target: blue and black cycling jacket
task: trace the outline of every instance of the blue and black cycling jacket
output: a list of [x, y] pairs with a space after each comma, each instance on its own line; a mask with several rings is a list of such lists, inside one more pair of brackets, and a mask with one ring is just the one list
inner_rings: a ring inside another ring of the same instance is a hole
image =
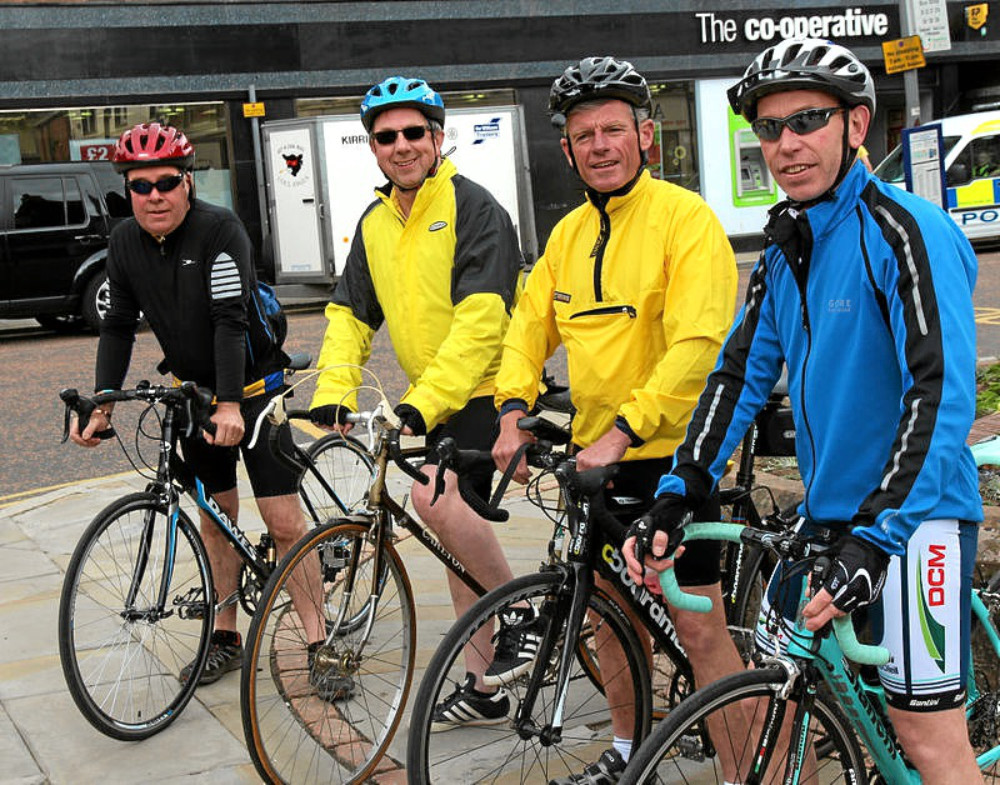
[[662, 478], [657, 491], [704, 496], [719, 480], [732, 453], [787, 363], [789, 391], [796, 429], [796, 450], [805, 493], [799, 513], [819, 523], [846, 522], [857, 516], [875, 524], [857, 527], [854, 532], [890, 554], [901, 554], [914, 529], [925, 519], [983, 520], [976, 466], [965, 443], [975, 411], [976, 340], [972, 296], [978, 264], [970, 245], [947, 214], [931, 203], [877, 180], [856, 164], [832, 197], [803, 211], [773, 209], [766, 247], [751, 276], [744, 305], [711, 373], [671, 472]]

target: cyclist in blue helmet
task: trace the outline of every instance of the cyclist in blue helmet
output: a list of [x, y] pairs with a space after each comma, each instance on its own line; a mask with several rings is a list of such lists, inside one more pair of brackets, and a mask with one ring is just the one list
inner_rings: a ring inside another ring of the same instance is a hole
[[[396, 409], [405, 434], [426, 435], [428, 447], [451, 435], [461, 448], [487, 450], [492, 446], [496, 420], [492, 402], [501, 347], [514, 301], [521, 261], [516, 232], [506, 211], [487, 190], [460, 175], [452, 162], [441, 156], [445, 110], [441, 97], [422, 80], [395, 76], [372, 87], [361, 104], [361, 118], [369, 134], [370, 148], [389, 183], [376, 189], [376, 199], [361, 216], [343, 272], [325, 312], [329, 321], [319, 359], [322, 372], [312, 404], [313, 419], [325, 427], [344, 431], [343, 412], [358, 405], [353, 391], [361, 382], [360, 366], [369, 359], [373, 334], [386, 323], [399, 363], [411, 382]], [[491, 524], [478, 516], [459, 495], [455, 475], [449, 476], [444, 494], [430, 507], [434, 484], [414, 484], [411, 497], [417, 514], [463, 564], [475, 565], [474, 577], [489, 590], [511, 580], [512, 573]], [[488, 665], [481, 645], [469, 648], [466, 682], [439, 708], [434, 730], [506, 722], [512, 706], [505, 689], [487, 686], [482, 677]], [[531, 661], [534, 641], [500, 633], [496, 649]], [[452, 572], [447, 573], [456, 614], [461, 615], [477, 598]], [[481, 498], [489, 498], [492, 470], [464, 478]], [[433, 480], [438, 469], [438, 455], [431, 451], [423, 470]]]
[[[445, 117], [445, 109], [442, 97], [422, 79], [393, 76], [370, 88], [360, 107], [361, 120], [372, 139], [372, 149], [383, 173], [398, 191], [415, 192], [427, 177], [436, 173], [439, 162]], [[407, 141], [418, 141], [428, 129], [434, 154], [432, 163], [420, 177], [404, 176], [393, 166], [391, 161], [385, 162], [379, 155], [379, 149], [394, 146], [379, 143], [375, 134], [388, 132], [373, 131], [377, 118], [389, 109], [416, 109], [428, 120], [429, 127], [411, 126], [400, 131]]]

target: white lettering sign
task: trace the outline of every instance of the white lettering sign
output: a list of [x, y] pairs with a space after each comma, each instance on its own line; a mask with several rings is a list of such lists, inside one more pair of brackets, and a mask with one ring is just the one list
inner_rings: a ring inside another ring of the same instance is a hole
[[[809, 37], [827, 39], [837, 39], [849, 37], [884, 37], [889, 29], [889, 19], [885, 13], [866, 13], [860, 8], [848, 8], [843, 13], [806, 16], [750, 17], [743, 22], [742, 32], [745, 40], [751, 42], [767, 42], [771, 40]], [[699, 26], [701, 43], [732, 43], [737, 40], [739, 29], [737, 21], [731, 18], [724, 18], [712, 12], [695, 13]]]

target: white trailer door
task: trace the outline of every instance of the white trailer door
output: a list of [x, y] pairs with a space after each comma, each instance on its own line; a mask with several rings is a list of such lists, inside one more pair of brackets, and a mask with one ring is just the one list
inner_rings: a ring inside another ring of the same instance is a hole
[[316, 147], [312, 124], [307, 122], [281, 127], [264, 127], [265, 159], [270, 190], [269, 207], [275, 252], [275, 273], [277, 282], [325, 282], [329, 280], [321, 230], [321, 207], [317, 176]]

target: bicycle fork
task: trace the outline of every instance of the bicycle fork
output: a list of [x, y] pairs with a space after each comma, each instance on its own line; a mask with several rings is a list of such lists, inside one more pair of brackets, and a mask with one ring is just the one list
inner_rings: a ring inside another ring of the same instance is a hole
[[[534, 667], [528, 688], [516, 714], [514, 724], [521, 738], [526, 740], [536, 735], [544, 746], [560, 743], [565, 708], [570, 678], [570, 669], [575, 658], [589, 597], [593, 591], [594, 581], [592, 568], [585, 562], [573, 562], [570, 566], [572, 571], [569, 583], [573, 587], [567, 595], [563, 594], [556, 603], [548, 629], [540, 647], [536, 660], [540, 667]], [[566, 624], [556, 683], [556, 694], [551, 721], [544, 727], [539, 728], [529, 721], [545, 676], [546, 667], [558, 638], [559, 622], [564, 617]]]

